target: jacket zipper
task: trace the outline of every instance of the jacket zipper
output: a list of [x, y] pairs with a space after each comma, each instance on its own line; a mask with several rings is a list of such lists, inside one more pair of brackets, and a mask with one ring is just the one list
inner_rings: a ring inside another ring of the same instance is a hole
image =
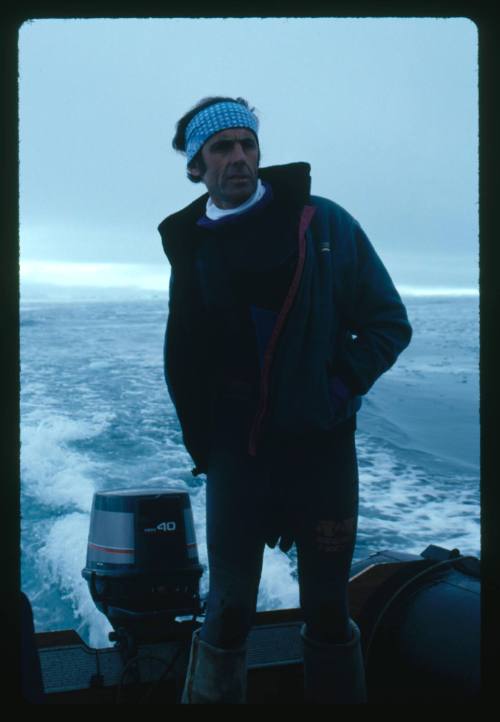
[[306, 231], [316, 210], [315, 206], [305, 206], [302, 212], [299, 225], [299, 252], [296, 270], [286, 297], [277, 319], [275, 326], [265, 352], [261, 376], [259, 402], [250, 433], [248, 451], [251, 456], [256, 456], [258, 437], [267, 408], [268, 404], [270, 370], [278, 339], [294, 300], [301, 280], [305, 257], [306, 246], [305, 237]]

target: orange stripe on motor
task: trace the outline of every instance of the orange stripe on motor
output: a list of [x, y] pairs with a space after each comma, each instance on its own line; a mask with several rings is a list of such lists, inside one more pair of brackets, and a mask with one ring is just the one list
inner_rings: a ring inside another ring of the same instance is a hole
[[114, 554], [134, 554], [136, 549], [121, 549], [109, 548], [97, 545], [93, 543], [89, 542], [88, 546], [101, 551]]

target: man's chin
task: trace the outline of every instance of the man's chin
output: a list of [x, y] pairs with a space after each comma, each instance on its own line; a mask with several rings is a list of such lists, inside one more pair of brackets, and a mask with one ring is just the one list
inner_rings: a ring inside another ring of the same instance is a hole
[[256, 189], [256, 184], [250, 183], [242, 183], [240, 188], [234, 188], [228, 191], [226, 195], [226, 202], [232, 205], [232, 207], [236, 207], [244, 203], [255, 193]]

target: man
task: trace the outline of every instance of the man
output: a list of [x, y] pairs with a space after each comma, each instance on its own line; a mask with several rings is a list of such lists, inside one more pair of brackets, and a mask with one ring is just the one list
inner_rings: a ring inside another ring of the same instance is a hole
[[210, 582], [204, 625], [194, 633], [182, 703], [244, 703], [246, 691], [246, 646], [255, 611], [265, 544], [286, 551], [296, 542], [300, 599], [305, 622], [300, 631], [303, 646], [305, 699], [309, 703], [362, 703], [366, 701], [359, 628], [349, 616], [347, 589], [358, 518], [358, 471], [355, 444], [356, 415], [363, 396], [410, 342], [411, 329], [404, 306], [386, 270], [356, 219], [334, 202], [310, 194], [310, 166], [303, 162], [261, 169], [257, 118], [246, 100], [218, 97], [203, 99], [178, 122], [173, 147], [186, 155], [189, 180], [204, 183], [208, 192], [161, 223], [159, 229], [171, 269], [169, 315], [165, 340], [165, 377], [182, 429], [184, 444], [196, 464], [192, 474], [207, 473], [207, 542]]

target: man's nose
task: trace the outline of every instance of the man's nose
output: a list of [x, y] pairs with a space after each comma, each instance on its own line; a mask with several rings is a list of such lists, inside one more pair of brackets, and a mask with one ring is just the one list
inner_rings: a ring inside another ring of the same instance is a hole
[[246, 161], [246, 154], [242, 144], [238, 142], [235, 142], [232, 149], [231, 156], [231, 162]]

